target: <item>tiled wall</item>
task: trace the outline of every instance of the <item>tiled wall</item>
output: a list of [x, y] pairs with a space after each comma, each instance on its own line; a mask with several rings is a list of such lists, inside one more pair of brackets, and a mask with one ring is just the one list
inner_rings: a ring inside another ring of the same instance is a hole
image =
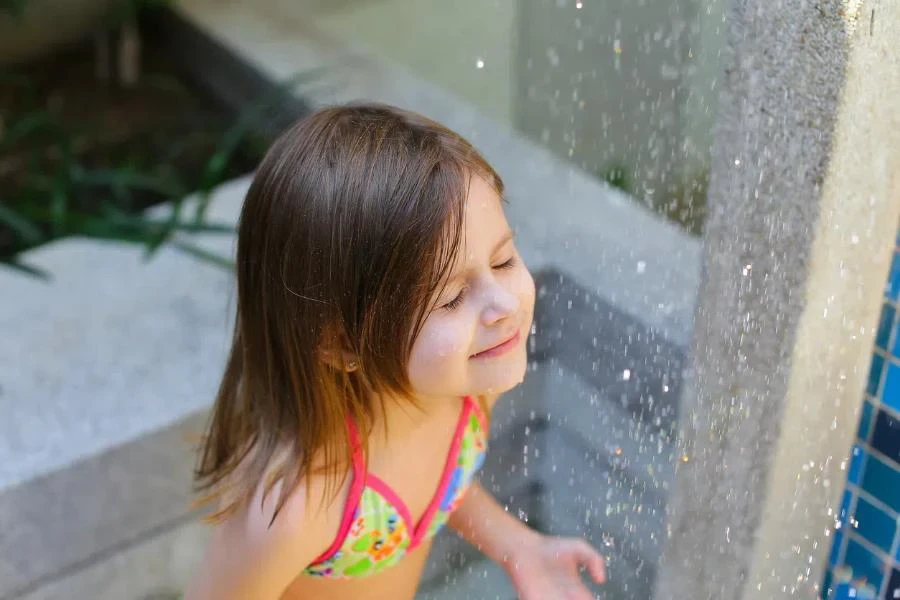
[[895, 251], [893, 263], [888, 278], [856, 441], [851, 451], [846, 485], [825, 578], [824, 597], [834, 600], [848, 598], [888, 600], [900, 599], [900, 317], [900, 246]]

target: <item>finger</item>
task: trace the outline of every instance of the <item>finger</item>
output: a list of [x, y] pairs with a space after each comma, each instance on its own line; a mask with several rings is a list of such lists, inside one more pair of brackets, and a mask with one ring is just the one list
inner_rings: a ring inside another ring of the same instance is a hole
[[606, 567], [604, 557], [595, 549], [586, 542], [582, 541], [579, 547], [579, 556], [580, 560], [587, 568], [592, 578], [599, 584], [605, 583], [606, 579]]
[[605, 583], [607, 578], [605, 561], [602, 557], [598, 557], [589, 562], [589, 572], [596, 583], [601, 584]]

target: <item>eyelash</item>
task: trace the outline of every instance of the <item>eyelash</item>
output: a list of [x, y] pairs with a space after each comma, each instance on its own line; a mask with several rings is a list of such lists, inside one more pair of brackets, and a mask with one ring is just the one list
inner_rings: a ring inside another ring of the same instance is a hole
[[[462, 304], [465, 294], [467, 288], [463, 288], [454, 299], [448, 302], [442, 307], [449, 312], [451, 312], [457, 308]], [[515, 257], [513, 257], [503, 263], [494, 267], [495, 269], [502, 270], [506, 270], [515, 266], [516, 262]]]

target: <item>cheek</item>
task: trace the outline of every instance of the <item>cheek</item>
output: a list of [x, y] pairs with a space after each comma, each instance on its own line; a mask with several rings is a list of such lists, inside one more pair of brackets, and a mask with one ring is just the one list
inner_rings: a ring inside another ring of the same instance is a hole
[[522, 269], [522, 271], [517, 279], [516, 293], [519, 298], [524, 313], [531, 315], [534, 309], [536, 291], [533, 278], [527, 269]]
[[421, 371], [446, 364], [447, 359], [457, 358], [463, 356], [468, 358], [469, 338], [466, 333], [466, 328], [452, 319], [444, 319], [437, 323], [427, 323], [415, 343], [413, 347], [410, 363], [410, 371], [411, 377], [426, 375]]

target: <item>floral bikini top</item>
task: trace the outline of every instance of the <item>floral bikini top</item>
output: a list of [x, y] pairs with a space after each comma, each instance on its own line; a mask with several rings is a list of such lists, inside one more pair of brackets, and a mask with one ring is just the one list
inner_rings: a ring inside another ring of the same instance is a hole
[[482, 411], [471, 397], [465, 397], [460, 415], [438, 488], [428, 507], [417, 523], [413, 524], [410, 512], [403, 500], [383, 481], [373, 474], [366, 472], [356, 427], [350, 423], [351, 439], [354, 445], [352, 483], [338, 535], [330, 547], [303, 571], [307, 575], [332, 578], [354, 578], [376, 574], [395, 564], [424, 541], [430, 539], [442, 528], [458, 505], [484, 461], [486, 450], [486, 425]]

